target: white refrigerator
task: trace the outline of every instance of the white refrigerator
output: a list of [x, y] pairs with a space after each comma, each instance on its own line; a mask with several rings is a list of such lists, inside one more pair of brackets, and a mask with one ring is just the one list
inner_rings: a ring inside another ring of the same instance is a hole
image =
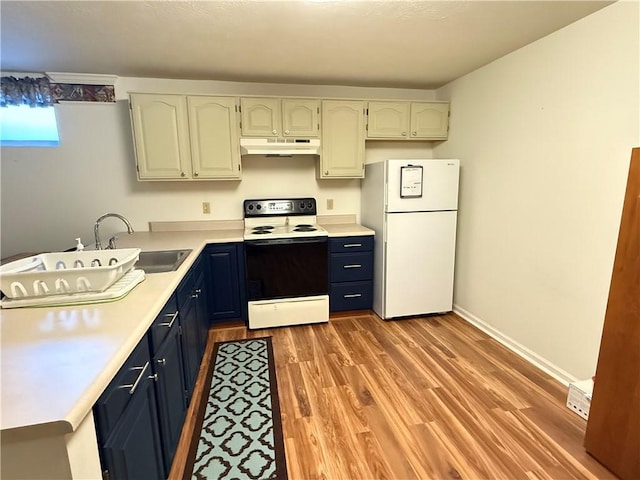
[[381, 162], [366, 165], [365, 178], [362, 182], [361, 223], [375, 231], [374, 264], [374, 286], [373, 309], [382, 319], [452, 311], [459, 174], [459, 160], [453, 159], [392, 159]]

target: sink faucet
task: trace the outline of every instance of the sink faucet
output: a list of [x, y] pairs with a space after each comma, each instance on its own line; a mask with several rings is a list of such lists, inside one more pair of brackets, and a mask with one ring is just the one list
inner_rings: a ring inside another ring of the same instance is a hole
[[[99, 231], [99, 226], [101, 222], [105, 219], [109, 217], [114, 217], [118, 218], [124, 222], [127, 227], [128, 234], [135, 233], [129, 221], [123, 216], [119, 214], [115, 213], [106, 213], [98, 218], [95, 223], [94, 228], [95, 242], [95, 246], [97, 250], [102, 250], [102, 245], [100, 240]], [[111, 248], [112, 249], [116, 247], [115, 242], [115, 235], [109, 239], [109, 244], [107, 248]]]

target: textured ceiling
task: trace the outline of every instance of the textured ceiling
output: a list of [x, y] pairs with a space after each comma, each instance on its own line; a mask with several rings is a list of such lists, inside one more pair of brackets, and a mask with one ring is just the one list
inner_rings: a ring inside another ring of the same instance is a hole
[[336, 1], [274, 0], [166, 1], [4, 1], [0, 2], [1, 36], [1, 67], [3, 71], [92, 73], [134, 77], [223, 80], [257, 82], [393, 87], [400, 88], [434, 88], [442, 85], [612, 3], [597, 1], [396, 1], [350, 0]]

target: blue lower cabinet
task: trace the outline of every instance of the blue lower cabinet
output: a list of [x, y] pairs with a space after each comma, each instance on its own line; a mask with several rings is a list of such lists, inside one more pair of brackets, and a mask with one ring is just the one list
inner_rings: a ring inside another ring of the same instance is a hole
[[165, 462], [163, 455], [155, 389], [147, 336], [145, 335], [133, 352], [97, 401], [94, 410], [99, 448], [103, 471], [103, 478], [119, 479], [154, 480], [166, 478]]
[[373, 300], [373, 256], [374, 236], [353, 236], [351, 237], [337, 237], [329, 239], [329, 295], [331, 312], [371, 309]]
[[246, 296], [244, 290], [244, 252], [242, 243], [210, 245], [195, 262], [139, 343], [95, 404], [93, 410], [104, 478], [123, 480], [164, 480], [170, 471], [206, 344], [211, 322], [229, 319], [246, 319]]
[[190, 401], [193, 389], [199, 370], [202, 357], [206, 344], [209, 325], [209, 319], [207, 293], [208, 289], [202, 256], [193, 265], [177, 289], [177, 298], [182, 336], [182, 346], [184, 370], [184, 381], [187, 406]]
[[165, 340], [153, 355], [152, 362], [156, 381], [155, 385], [162, 446], [165, 470], [169, 473], [181, 433], [186, 411], [186, 405], [182, 354], [181, 337], [179, 333], [180, 327], [178, 322], [174, 321]]
[[111, 479], [157, 480], [166, 478], [165, 464], [161, 447], [155, 396], [152, 380], [144, 379], [139, 385], [139, 390], [122, 417], [116, 428], [105, 444], [104, 449], [106, 464]]
[[246, 320], [246, 301], [244, 267], [244, 247], [242, 243], [227, 243], [223, 244], [212, 244], [207, 247], [205, 253], [208, 261], [209, 277], [209, 312], [212, 323], [237, 319]]

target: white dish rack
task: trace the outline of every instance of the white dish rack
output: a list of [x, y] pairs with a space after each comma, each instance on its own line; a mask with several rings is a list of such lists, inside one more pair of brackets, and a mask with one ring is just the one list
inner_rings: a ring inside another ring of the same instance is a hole
[[141, 249], [137, 248], [121, 249], [46, 253], [29, 257], [0, 266], [0, 289], [9, 299], [22, 299], [95, 292], [103, 292], [130, 271], [138, 260]]

